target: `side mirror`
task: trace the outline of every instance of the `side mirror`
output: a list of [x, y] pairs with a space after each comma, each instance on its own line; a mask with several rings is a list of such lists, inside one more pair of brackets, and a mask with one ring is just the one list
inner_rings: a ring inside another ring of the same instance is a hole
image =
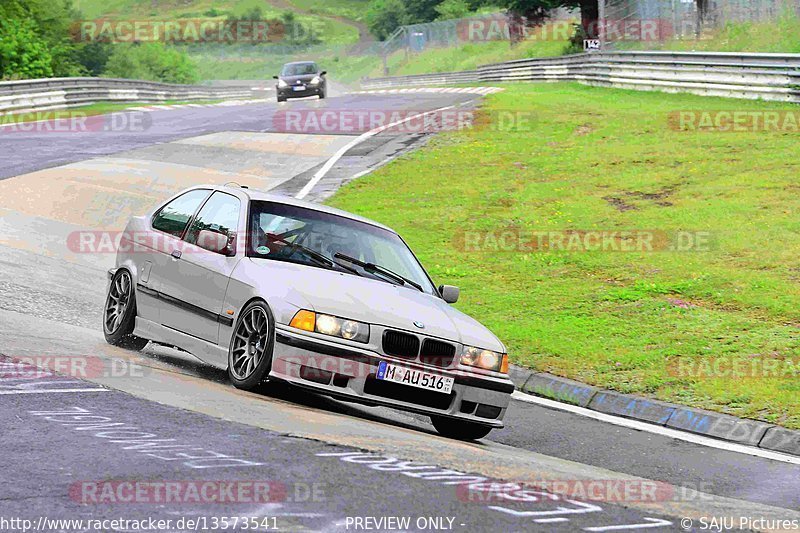
[[196, 245], [199, 247], [214, 253], [229, 256], [233, 255], [232, 252], [232, 248], [230, 245], [230, 238], [226, 235], [218, 232], [207, 230], [201, 230], [198, 234]]
[[460, 294], [460, 290], [457, 286], [442, 285], [439, 287], [439, 291], [443, 299], [446, 303], [452, 304], [457, 302], [459, 298]]
[[279, 79], [279, 76], [275, 75], [274, 74], [273, 79]]
[[327, 73], [327, 71], [323, 71], [319, 74], [322, 76], [326, 75]]

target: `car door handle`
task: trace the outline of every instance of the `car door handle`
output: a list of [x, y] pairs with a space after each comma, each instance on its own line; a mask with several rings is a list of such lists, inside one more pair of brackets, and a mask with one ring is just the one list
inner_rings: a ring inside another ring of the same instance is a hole
[[180, 259], [182, 255], [182, 251], [177, 249], [172, 251], [171, 256], [176, 259]]

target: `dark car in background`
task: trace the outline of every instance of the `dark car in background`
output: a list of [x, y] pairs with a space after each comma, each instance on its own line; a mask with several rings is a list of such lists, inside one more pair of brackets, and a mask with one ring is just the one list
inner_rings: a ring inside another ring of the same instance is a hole
[[278, 81], [276, 86], [277, 98], [278, 102], [283, 102], [290, 98], [297, 98], [313, 96], [317, 96], [321, 99], [325, 98], [327, 90], [325, 76], [327, 71], [321, 71], [316, 63], [307, 61], [288, 63], [284, 65], [279, 76], [274, 76]]

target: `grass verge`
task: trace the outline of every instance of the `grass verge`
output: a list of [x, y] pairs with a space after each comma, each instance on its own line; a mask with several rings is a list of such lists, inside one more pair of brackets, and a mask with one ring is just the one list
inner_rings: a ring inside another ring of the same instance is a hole
[[[798, 132], [734, 133], [679, 131], [670, 126], [670, 113], [683, 110], [797, 110], [790, 105], [596, 88], [563, 83], [506, 85], [507, 91], [490, 97], [482, 111], [484, 128], [440, 134], [428, 146], [344, 187], [329, 203], [386, 223], [405, 236], [437, 282], [461, 285], [463, 298], [456, 306], [488, 325], [507, 345], [514, 363], [608, 388], [800, 428], [800, 382], [796, 374], [800, 339], [800, 271], [795, 262], [800, 252], [800, 198], [796, 178], [800, 166]], [[487, 238], [502, 232], [658, 231], [674, 244], [677, 235], [705, 235], [709, 243], [689, 250], [594, 251], [515, 248], [507, 252]], [[503, 110], [526, 111], [531, 122], [518, 128], [498, 128], [495, 120]], [[476, 248], [465, 251], [464, 234], [483, 236]]]

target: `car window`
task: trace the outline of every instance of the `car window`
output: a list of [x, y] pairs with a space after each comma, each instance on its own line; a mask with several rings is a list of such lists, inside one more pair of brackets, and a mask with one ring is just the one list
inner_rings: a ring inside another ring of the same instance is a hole
[[303, 75], [316, 74], [318, 71], [317, 65], [313, 63], [305, 63], [301, 64], [295, 64], [285, 65], [282, 72], [282, 75], [287, 76], [296, 76]]
[[193, 222], [185, 238], [188, 243], [196, 244], [200, 230], [206, 230], [222, 234], [229, 237], [235, 234], [238, 228], [240, 209], [240, 200], [234, 196], [225, 193], [215, 192], [204, 205]]
[[154, 229], [168, 233], [177, 237], [181, 237], [191, 217], [197, 210], [203, 201], [207, 198], [210, 191], [203, 189], [186, 192], [166, 205], [153, 217], [152, 226]]

